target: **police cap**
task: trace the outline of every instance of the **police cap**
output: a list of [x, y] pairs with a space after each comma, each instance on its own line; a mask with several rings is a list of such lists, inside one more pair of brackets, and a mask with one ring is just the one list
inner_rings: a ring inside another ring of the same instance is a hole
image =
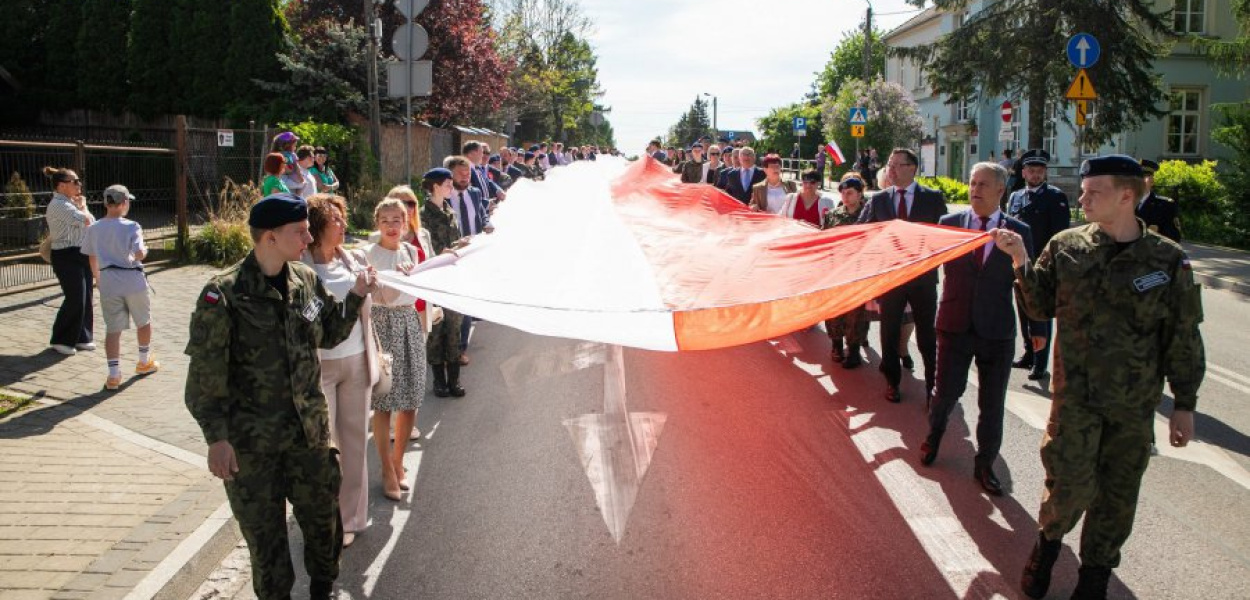
[[1050, 161], [1050, 155], [1045, 150], [1037, 149], [1030, 149], [1021, 156], [1021, 164], [1026, 166], [1029, 165], [1038, 165], [1047, 166]]
[[1140, 163], [1143, 170], [1146, 174], [1150, 174], [1152, 175], [1157, 172], [1159, 168], [1159, 164], [1153, 160], [1145, 159], [1141, 159]]
[[1079, 174], [1081, 178], [1107, 175], [1144, 178], [1144, 171], [1141, 164], [1135, 159], [1125, 155], [1115, 154], [1086, 159], [1080, 167]]
[[308, 210], [306, 202], [299, 197], [289, 193], [276, 193], [264, 198], [251, 208], [248, 223], [251, 228], [266, 230], [275, 229], [287, 224], [306, 220], [308, 216]]

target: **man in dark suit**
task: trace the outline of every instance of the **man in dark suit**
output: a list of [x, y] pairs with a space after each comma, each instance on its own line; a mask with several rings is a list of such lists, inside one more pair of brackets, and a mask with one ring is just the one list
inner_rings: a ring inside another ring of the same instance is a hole
[[[1066, 194], [1056, 187], [1046, 183], [1050, 155], [1043, 150], [1034, 149], [1026, 152], [1020, 158], [1021, 174], [1025, 187], [1012, 193], [1007, 205], [1007, 215], [1028, 224], [1032, 233], [1032, 246], [1028, 248], [1032, 256], [1037, 256], [1055, 234], [1068, 228], [1071, 218]], [[1017, 368], [1030, 369], [1029, 380], [1040, 381], [1046, 377], [1050, 353], [1051, 321], [1031, 321], [1021, 307], [1017, 308], [1024, 346], [1022, 357], [1012, 364]]]
[[1145, 179], [1147, 190], [1146, 196], [1139, 201], [1136, 210], [1136, 216], [1145, 223], [1147, 228], [1178, 243], [1182, 241], [1177, 204], [1173, 199], [1157, 195], [1154, 190], [1154, 177], [1159, 167], [1157, 162], [1143, 158], [1140, 163], [1146, 175]]
[[486, 146], [478, 141], [469, 140], [462, 145], [462, 156], [468, 158], [471, 164], [471, 185], [483, 193], [487, 201], [503, 200], [506, 194], [502, 187], [490, 179], [487, 164]]
[[[444, 162], [444, 167], [452, 171], [453, 192], [448, 201], [455, 214], [463, 236], [468, 236], [492, 232], [494, 227], [490, 224], [487, 200], [481, 190], [471, 185], [471, 175], [475, 169], [469, 158], [462, 156], [450, 156]], [[467, 365], [469, 361], [467, 351], [473, 318], [465, 314], [461, 324], [461, 355], [459, 361], [461, 365]]]
[[751, 187], [763, 181], [766, 176], [763, 170], [755, 166], [756, 158], [754, 150], [750, 147], [743, 147], [739, 153], [739, 167], [725, 172], [723, 178], [725, 184], [723, 188], [727, 193], [746, 205], [750, 204], [752, 192]]
[[[943, 264], [942, 294], [937, 316], [937, 375], [935, 393], [929, 408], [929, 432], [921, 447], [921, 463], [928, 467], [935, 460], [950, 414], [966, 389], [970, 365], [975, 358], [978, 371], [978, 422], [976, 430], [977, 448], [973, 475], [987, 494], [1002, 495], [1002, 487], [991, 469], [1001, 446], [1006, 393], [1010, 376], [1016, 325], [1013, 302], [1015, 276], [1011, 257], [995, 247], [992, 241], [968, 254]], [[998, 207], [1009, 178], [1007, 169], [998, 164], [984, 161], [972, 167], [969, 188], [971, 209], [942, 217], [938, 224], [984, 231], [1006, 228], [1021, 235], [1030, 249], [1031, 229], [1022, 222], [1004, 215]]]
[[[937, 306], [937, 269], [925, 273], [882, 296], [879, 300], [881, 311], [881, 337], [882, 359], [879, 369], [886, 377], [888, 388], [885, 396], [888, 402], [900, 403], [901, 361], [898, 348], [905, 306], [911, 305], [917, 339], [925, 369], [926, 398], [932, 393], [935, 377], [936, 334], [934, 329]], [[935, 224], [948, 212], [943, 196], [939, 191], [918, 185], [915, 181], [918, 165], [918, 156], [911, 149], [899, 148], [891, 152], [886, 167], [894, 185], [873, 195], [860, 217], [859, 223], [881, 222], [896, 219]]]

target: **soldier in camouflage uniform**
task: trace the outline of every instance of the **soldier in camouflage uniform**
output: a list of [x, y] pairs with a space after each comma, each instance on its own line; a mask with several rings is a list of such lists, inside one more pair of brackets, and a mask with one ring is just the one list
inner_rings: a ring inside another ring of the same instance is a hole
[[[869, 322], [865, 309], [861, 306], [843, 315], [825, 321], [826, 330], [831, 340], [831, 359], [835, 362], [840, 362], [845, 369], [854, 369], [863, 363], [859, 348], [865, 346], [869, 327]], [[863, 196], [864, 184], [861, 178], [851, 176], [843, 179], [838, 188], [843, 201], [831, 211], [825, 213], [822, 224], [822, 229], [828, 229], [839, 226], [856, 224], [863, 209]], [[844, 338], [846, 343], [845, 349], [843, 343]]]
[[209, 469], [224, 481], [230, 504], [251, 552], [254, 591], [259, 599], [289, 598], [295, 580], [287, 538], [286, 503], [291, 502], [305, 541], [305, 566], [312, 580], [309, 593], [313, 599], [330, 598], [342, 547], [342, 531], [337, 499], [341, 477], [336, 451], [331, 445], [327, 404], [321, 390], [317, 348], [331, 348], [347, 338], [356, 322], [363, 298], [373, 288], [371, 270], [361, 273], [346, 301], [340, 303], [325, 289], [313, 270], [297, 261], [310, 240], [305, 202], [289, 194], [276, 194], [254, 205], [249, 219], [255, 248], [244, 260], [211, 279], [201, 293], [191, 319], [190, 340], [185, 351], [190, 357], [184, 401], [209, 443]]
[[1202, 319], [1201, 299], [1188, 260], [1179, 246], [1147, 229], [1134, 215], [1134, 207], [1144, 192], [1143, 170], [1131, 157], [1116, 155], [1087, 160], [1082, 166], [1082, 206], [1092, 224], [1058, 233], [1031, 266], [1019, 235], [1003, 230], [994, 231], [998, 247], [1011, 254], [1016, 268], [1017, 291], [1032, 319], [1057, 318], [1058, 328], [1052, 408], [1041, 451], [1046, 477], [1039, 519], [1040, 532], [1021, 581], [1025, 593], [1035, 599], [1045, 595], [1063, 538], [1085, 514], [1080, 553], [1082, 565], [1074, 598], [1104, 598], [1111, 570], [1120, 563], [1120, 551], [1132, 528], [1141, 480], [1149, 460], [1155, 408], [1161, 400], [1164, 377], [1169, 381], [1175, 406], [1170, 421], [1170, 444], [1183, 448], [1193, 437], [1193, 413], [1204, 372], [1204, 350], [1198, 326]]
[[[444, 307], [444, 319], [438, 324], [433, 326], [429, 336], [427, 348], [427, 359], [432, 368], [434, 380], [434, 394], [439, 397], [464, 396], [466, 392], [460, 384], [461, 328], [463, 315]], [[429, 195], [421, 210], [421, 224], [429, 233], [432, 250], [435, 254], [457, 249], [463, 245], [457, 217], [446, 200], [452, 192], [452, 171], [442, 168], [435, 168], [423, 174], [422, 187]]]

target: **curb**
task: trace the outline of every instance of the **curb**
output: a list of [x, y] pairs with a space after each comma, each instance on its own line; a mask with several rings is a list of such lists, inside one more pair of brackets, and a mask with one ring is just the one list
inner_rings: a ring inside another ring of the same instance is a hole
[[1222, 290], [1243, 295], [1250, 295], [1250, 284], [1244, 281], [1230, 279], [1202, 273], [1194, 269], [1195, 279], [1205, 288]]
[[184, 540], [126, 596], [126, 600], [183, 600], [190, 597], [233, 549], [242, 537], [227, 501], [224, 503]]

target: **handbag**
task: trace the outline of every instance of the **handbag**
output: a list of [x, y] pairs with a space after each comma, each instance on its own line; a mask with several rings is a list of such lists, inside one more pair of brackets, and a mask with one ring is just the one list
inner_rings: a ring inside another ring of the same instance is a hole
[[392, 354], [383, 350], [383, 348], [375, 332], [373, 336], [373, 342], [375, 346], [375, 352], [378, 361], [379, 375], [378, 381], [374, 384], [371, 395], [375, 398], [384, 396], [390, 393], [393, 387], [393, 378], [394, 358]]
[[50, 236], [46, 236], [40, 243], [38, 248], [38, 252], [41, 258], [47, 263], [51, 263], [52, 240]]

